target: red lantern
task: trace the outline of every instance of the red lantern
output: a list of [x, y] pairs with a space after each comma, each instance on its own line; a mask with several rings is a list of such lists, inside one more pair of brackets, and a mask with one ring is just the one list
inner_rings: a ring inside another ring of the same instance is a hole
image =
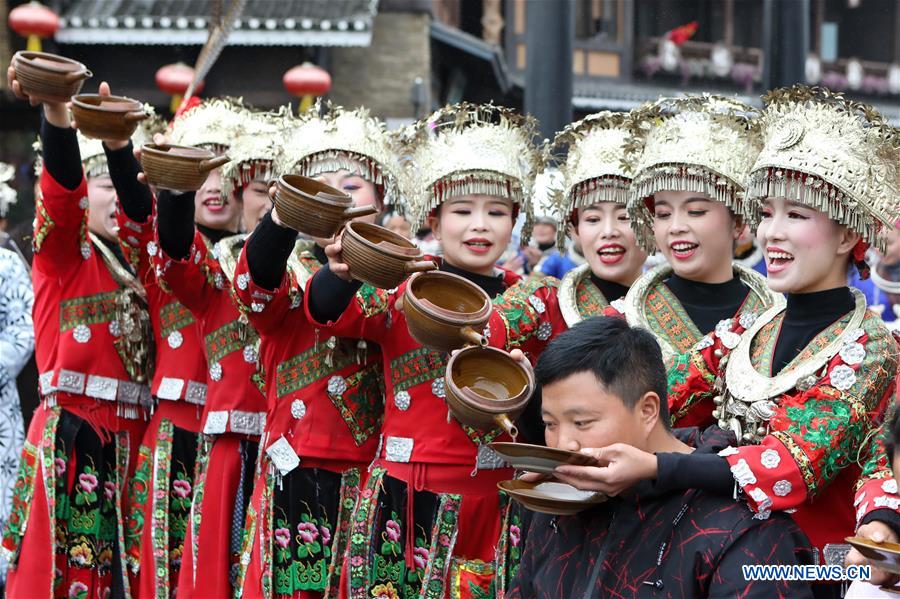
[[[195, 71], [192, 67], [180, 62], [163, 66], [155, 73], [155, 81], [159, 89], [168, 94], [172, 95], [172, 100], [170, 106], [172, 113], [176, 112], [182, 100], [182, 97], [189, 87], [194, 77]], [[197, 94], [204, 88], [204, 82], [200, 81], [194, 90]]]
[[323, 96], [331, 90], [332, 80], [330, 74], [322, 68], [307, 62], [289, 69], [283, 76], [283, 84], [285, 89], [293, 95], [301, 98], [300, 112], [307, 110], [313, 104], [313, 98]]
[[51, 9], [37, 1], [33, 1], [29, 3], [21, 5], [10, 11], [8, 21], [10, 28], [18, 34], [28, 38], [27, 51], [41, 51], [41, 39], [53, 36], [60, 27], [59, 18]]

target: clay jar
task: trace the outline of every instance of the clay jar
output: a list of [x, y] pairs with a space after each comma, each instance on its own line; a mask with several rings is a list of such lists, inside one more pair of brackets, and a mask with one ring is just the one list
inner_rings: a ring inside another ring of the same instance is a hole
[[397, 287], [412, 273], [436, 269], [433, 261], [423, 259], [424, 255], [418, 247], [406, 238], [383, 227], [368, 223], [354, 221], [346, 224], [341, 239], [343, 261], [348, 265], [351, 277], [383, 289], [391, 289]]
[[203, 185], [210, 171], [230, 161], [228, 155], [216, 156], [212, 151], [194, 147], [165, 144], [145, 144], [141, 150], [141, 163], [148, 183], [163, 189], [179, 191], [195, 191]]
[[20, 51], [14, 55], [12, 63], [15, 69], [16, 79], [19, 83], [24, 94], [36, 101], [59, 103], [69, 102], [72, 96], [80, 91], [85, 80], [93, 76], [91, 71], [82, 63], [60, 56], [42, 52]]
[[445, 398], [451, 413], [460, 423], [487, 431], [498, 425], [515, 438], [518, 432], [513, 422], [524, 410], [534, 390], [534, 379], [531, 370], [521, 365], [507, 353], [499, 349], [487, 347], [467, 347], [452, 355], [447, 365], [445, 373]]
[[102, 96], [98, 94], [81, 94], [72, 97], [72, 113], [81, 133], [87, 137], [104, 140], [128, 140], [134, 132], [139, 122], [150, 116], [144, 111], [142, 104], [136, 100], [125, 97], [115, 96]]
[[274, 201], [279, 220], [288, 226], [311, 237], [330, 238], [336, 234], [344, 222], [359, 217], [377, 213], [378, 209], [374, 206], [353, 207], [350, 195], [326, 184], [311, 178], [298, 175], [284, 175], [277, 180]]
[[487, 341], [482, 334], [491, 314], [492, 306], [489, 296], [478, 286], [458, 275], [437, 271], [413, 274], [405, 288], [402, 305], [410, 335], [422, 345], [443, 352], [450, 352], [466, 345], [487, 346]]

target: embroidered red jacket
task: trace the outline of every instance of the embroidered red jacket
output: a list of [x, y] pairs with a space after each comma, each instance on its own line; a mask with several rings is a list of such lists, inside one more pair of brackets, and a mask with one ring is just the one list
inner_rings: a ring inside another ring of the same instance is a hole
[[[501, 468], [502, 462], [484, 446], [491, 441], [509, 438], [500, 428], [486, 432], [462, 425], [450, 417], [444, 398], [444, 374], [448, 355], [430, 350], [417, 343], [408, 332], [404, 313], [396, 308], [396, 301], [405, 291], [406, 282], [391, 291], [362, 288], [338, 320], [330, 323], [317, 323], [309, 311], [308, 292], [304, 300], [308, 318], [325, 332], [338, 336], [377, 341], [381, 346], [385, 377], [385, 411], [382, 429], [383, 457], [386, 462], [404, 463], [411, 462], [489, 468]], [[506, 336], [502, 319], [495, 312], [486, 331], [490, 345], [499, 348]], [[509, 289], [519, 282], [520, 277], [510, 271], [504, 271], [504, 284]], [[440, 262], [439, 258], [428, 258]]]
[[[634, 285], [625, 298], [614, 302], [603, 310], [603, 315], [625, 317], [631, 325], [647, 328], [661, 341], [668, 377], [668, 399], [671, 424], [675, 427], [706, 427], [716, 423], [714, 398], [717, 394], [715, 384], [720, 362], [739, 342], [743, 333], [755, 322], [756, 317], [776, 303], [783, 304], [783, 298], [768, 291], [764, 280], [755, 271], [737, 266], [736, 274], [749, 285], [750, 290], [743, 304], [732, 318], [721, 321], [714, 331], [704, 334], [699, 331], [674, 295], [662, 281], [672, 268], [664, 265], [646, 272]], [[626, 306], [639, 300], [642, 310], [629, 310]], [[658, 282], [654, 284], [642, 285], [655, 278]]]
[[[211, 248], [199, 231], [195, 231], [195, 237], [187, 259], [179, 260], [169, 257], [159, 246], [155, 258], [158, 278], [184, 306], [188, 308], [199, 323], [204, 344], [209, 376], [206, 402], [203, 415], [203, 433], [212, 434], [230, 432], [249, 435], [262, 435], [265, 421], [264, 373], [258, 372], [258, 336], [232, 296], [230, 280], [236, 256], [229, 254], [235, 250], [234, 245], [244, 239], [242, 235], [224, 239]], [[255, 311], [262, 304], [250, 304]], [[224, 267], [225, 263], [232, 266], [227, 272]]]
[[[266, 370], [268, 407], [264, 445], [268, 449], [284, 437], [301, 460], [306, 457], [367, 463], [375, 457], [384, 401], [380, 351], [375, 344], [340, 339], [336, 337], [320, 338], [302, 308], [302, 296], [306, 283], [321, 265], [309, 251], [296, 252], [291, 257], [279, 288], [273, 291], [257, 286], [250, 274], [245, 246], [238, 262], [233, 282], [237, 300], [246, 308], [250, 321], [261, 337], [260, 359]], [[374, 289], [367, 287], [361, 293], [370, 294]]]
[[158, 399], [171, 400], [181, 400], [202, 406], [205, 402], [207, 369], [200, 329], [190, 311], [161, 286], [157, 280], [152, 260], [159, 250], [154, 238], [152, 215], [143, 223], [131, 220], [120, 207], [117, 213], [120, 242], [126, 257], [136, 272], [146, 292], [155, 342], [155, 371], [151, 387], [151, 394]]
[[59, 404], [65, 406], [70, 399], [83, 396], [119, 405], [121, 413], [136, 417], [138, 404], [148, 406], [150, 398], [145, 365], [135, 365], [124, 337], [117, 314], [117, 301], [126, 293], [124, 281], [132, 277], [119, 264], [108, 264], [88, 234], [87, 221], [88, 199], [85, 179], [73, 190], [64, 189], [45, 168], [41, 177], [42, 198], [37, 203], [34, 238], [34, 258], [32, 274], [35, 296], [33, 312], [36, 338], [36, 359], [40, 374], [40, 386], [43, 397], [55, 392]]
[[[796, 510], [792, 515], [815, 546], [821, 549], [827, 544], [840, 542], [854, 531], [854, 513], [849, 501], [859, 475], [862, 450], [881, 421], [893, 395], [897, 366], [896, 347], [882, 320], [868, 310], [858, 330], [846, 330], [851, 315], [846, 316], [822, 332], [780, 374], [788, 373], [830, 342], [840, 341], [840, 349], [811, 380], [800, 380], [790, 389], [773, 398], [774, 406], [765, 435], [759, 444], [730, 447], [720, 453], [726, 460], [750, 507], [763, 518], [772, 510]], [[750, 342], [752, 365], [761, 373], [768, 372], [781, 320], [776, 317], [763, 325]], [[729, 377], [725, 380], [729, 388], [741, 383]], [[869, 508], [864, 497], [859, 508], [863, 513]]]

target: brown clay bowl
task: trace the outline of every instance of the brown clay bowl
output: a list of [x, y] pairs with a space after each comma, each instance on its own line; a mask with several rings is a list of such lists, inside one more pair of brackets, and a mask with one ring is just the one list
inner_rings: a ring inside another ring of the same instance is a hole
[[565, 465], [586, 466], [601, 466], [600, 462], [592, 456], [573, 451], [523, 443], [507, 442], [492, 442], [487, 445], [514, 469], [547, 474], [552, 474], [557, 467]]
[[498, 488], [510, 495], [513, 499], [532, 511], [554, 515], [573, 515], [577, 513], [606, 501], [607, 497], [603, 494], [580, 490], [570, 485], [553, 480], [549, 481], [529, 482], [518, 480], [510, 480], [497, 483]]
[[329, 238], [335, 235], [344, 222], [358, 217], [376, 213], [378, 209], [374, 206], [353, 207], [350, 195], [317, 180], [299, 175], [284, 175], [276, 182], [275, 204], [279, 218], [286, 225], [300, 232], [314, 237]]
[[104, 140], [128, 140], [134, 132], [139, 122], [149, 117], [141, 103], [130, 98], [117, 96], [102, 96], [98, 94], [81, 94], [72, 97], [72, 113], [81, 133], [87, 137]]
[[872, 566], [900, 575], [900, 544], [896, 544], [888, 542], [877, 543], [868, 539], [861, 537], [847, 537], [845, 540], [851, 545], [859, 551], [862, 555], [870, 560]]
[[42, 52], [20, 51], [15, 54], [12, 62], [17, 80], [22, 88], [22, 92], [31, 99], [46, 102], [65, 103], [70, 101], [71, 97], [79, 92], [85, 80], [93, 76], [91, 71], [82, 63], [60, 56]]
[[210, 171], [230, 161], [228, 156], [216, 156], [212, 151], [195, 147], [164, 144], [145, 144], [141, 150], [141, 163], [148, 183], [163, 189], [182, 191], [195, 191], [203, 185]]
[[488, 343], [481, 333], [488, 322], [492, 307], [490, 298], [481, 288], [464, 278], [454, 274], [438, 271], [413, 274], [406, 287], [403, 298], [403, 307], [410, 335], [421, 344], [439, 351], [449, 352], [469, 344], [485, 347]]
[[498, 425], [515, 438], [518, 432], [513, 422], [524, 410], [534, 390], [534, 378], [531, 370], [523, 366], [504, 351], [495, 348], [472, 346], [461, 350], [451, 356], [445, 370], [445, 398], [452, 415], [461, 423], [484, 430], [492, 429]]
[[423, 260], [424, 256], [419, 248], [406, 238], [383, 227], [368, 223], [352, 221], [345, 226], [341, 239], [343, 260], [349, 267], [351, 277], [383, 289], [391, 289], [400, 285], [410, 274], [435, 269], [436, 265], [431, 260]]

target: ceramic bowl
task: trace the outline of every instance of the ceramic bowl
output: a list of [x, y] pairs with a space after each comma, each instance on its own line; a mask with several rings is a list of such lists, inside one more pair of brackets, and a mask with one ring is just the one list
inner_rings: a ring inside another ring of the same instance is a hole
[[518, 432], [513, 422], [524, 410], [534, 390], [534, 379], [532, 371], [515, 360], [506, 352], [496, 348], [473, 346], [462, 349], [451, 356], [445, 370], [445, 398], [452, 415], [461, 423], [484, 430], [489, 430], [499, 425], [515, 439]]
[[330, 238], [336, 234], [345, 221], [362, 216], [377, 213], [377, 208], [373, 206], [354, 207], [350, 195], [317, 180], [299, 175], [283, 175], [276, 183], [275, 204], [279, 219], [286, 225], [300, 232], [313, 237]]
[[172, 145], [145, 144], [141, 150], [141, 163], [148, 183], [163, 189], [179, 191], [195, 191], [203, 185], [210, 171], [230, 161], [228, 156], [216, 156], [212, 151], [196, 147]]
[[482, 333], [490, 317], [492, 306], [489, 296], [480, 287], [458, 275], [439, 271], [413, 274], [406, 286], [403, 297], [403, 309], [411, 336], [421, 344], [438, 351], [449, 352], [470, 344], [484, 347], [488, 344]]
[[344, 228], [341, 239], [343, 261], [349, 266], [351, 277], [386, 290], [397, 287], [413, 273], [436, 269], [436, 265], [431, 260], [423, 260], [424, 256], [419, 248], [408, 239], [381, 226], [352, 220]]
[[532, 511], [553, 515], [573, 515], [577, 513], [606, 501], [607, 497], [599, 493], [587, 491], [582, 491], [570, 485], [556, 481], [529, 482], [518, 480], [502, 481], [497, 484], [499, 489], [509, 494], [513, 499]]
[[71, 111], [81, 133], [87, 137], [104, 140], [125, 140], [130, 139], [139, 122], [149, 117], [141, 103], [130, 98], [117, 96], [102, 96], [98, 94], [81, 94], [72, 97], [72, 104]]
[[596, 466], [600, 464], [594, 457], [572, 451], [522, 443], [498, 442], [492, 442], [488, 446], [499, 455], [506, 462], [515, 469], [548, 474], [552, 474], [556, 467], [565, 465], [586, 466]]
[[890, 542], [877, 543], [868, 539], [860, 537], [848, 537], [844, 539], [864, 556], [870, 560], [872, 566], [900, 575], [900, 544], [888, 543]]
[[91, 71], [82, 63], [60, 56], [42, 52], [20, 51], [15, 54], [12, 61], [17, 80], [22, 88], [22, 92], [34, 100], [45, 102], [65, 103], [70, 101], [72, 96], [79, 93], [85, 80], [93, 76]]

